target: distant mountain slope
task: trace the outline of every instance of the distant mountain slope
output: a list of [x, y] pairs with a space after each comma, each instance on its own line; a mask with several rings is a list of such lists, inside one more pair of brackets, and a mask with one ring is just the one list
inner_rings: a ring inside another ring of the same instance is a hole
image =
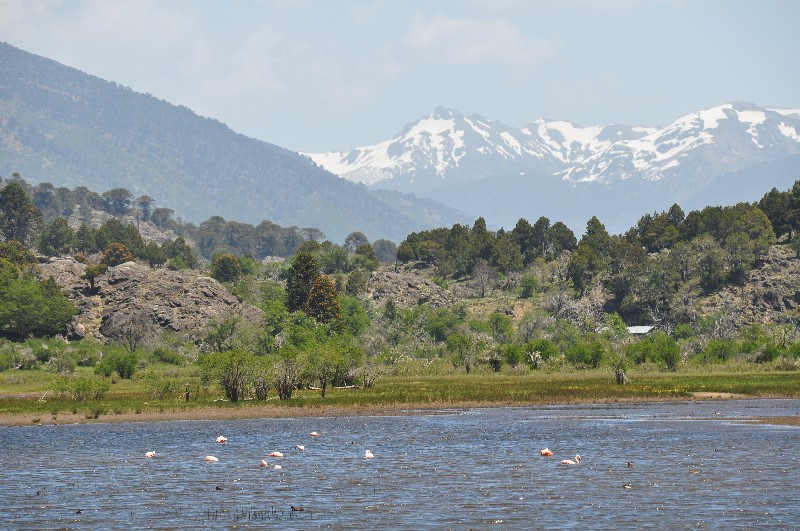
[[[340, 243], [349, 232], [362, 231], [371, 239], [387, 238], [399, 241], [412, 231], [465, 220], [458, 212], [429, 201], [416, 210], [430, 213], [432, 217], [410, 215], [392, 203], [394, 196], [377, 196], [363, 186], [343, 180], [322, 169], [305, 156], [236, 133], [218, 121], [196, 115], [192, 111], [82, 72], [0, 43], [0, 175], [7, 176], [16, 171], [32, 182], [48, 181], [57, 186], [84, 186], [101, 191], [124, 186], [136, 195], [148, 194], [187, 220], [200, 221], [214, 215], [254, 224], [266, 219], [284, 226], [316, 227]], [[413, 203], [416, 199], [405, 197], [403, 203]]]
[[479, 116], [466, 117], [453, 110], [437, 108], [435, 112], [409, 125], [389, 141], [340, 153], [308, 154], [314, 161], [345, 178], [377, 188], [401, 190], [437, 200], [474, 215], [483, 215], [491, 225], [509, 227], [521, 217], [537, 219], [542, 214], [582, 231], [588, 218], [596, 214], [612, 231], [625, 231], [645, 212], [667, 208], [676, 201], [685, 208], [698, 208], [723, 201], [752, 201], [774, 186], [786, 190], [800, 174], [800, 110], [765, 108], [739, 101], [692, 113], [662, 128], [616, 126], [582, 127], [568, 122], [538, 120], [519, 130]]

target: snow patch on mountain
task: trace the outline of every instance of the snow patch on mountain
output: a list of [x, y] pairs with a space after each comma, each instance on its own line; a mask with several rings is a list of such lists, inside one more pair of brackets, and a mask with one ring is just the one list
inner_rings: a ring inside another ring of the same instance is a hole
[[519, 129], [476, 115], [466, 117], [455, 111], [439, 107], [431, 114], [409, 125], [392, 139], [372, 146], [360, 147], [346, 153], [308, 154], [317, 164], [349, 180], [370, 184], [402, 177], [411, 184], [418, 180], [479, 173], [483, 175], [516, 174], [552, 174], [573, 182], [612, 182], [636, 177], [645, 180], [659, 180], [675, 172], [705, 165], [707, 172], [735, 171], [754, 161], [771, 160], [800, 153], [800, 109], [764, 108], [748, 103], [734, 102], [690, 113], [661, 128], [610, 125], [585, 127], [563, 120], [537, 120]]

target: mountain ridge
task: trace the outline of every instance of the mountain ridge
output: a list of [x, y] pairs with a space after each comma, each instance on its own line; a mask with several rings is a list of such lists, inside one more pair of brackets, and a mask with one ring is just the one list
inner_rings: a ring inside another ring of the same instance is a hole
[[430, 201], [417, 209], [421, 212], [436, 210], [435, 221], [408, 215], [391, 203], [392, 197], [380, 197], [361, 185], [344, 181], [298, 153], [236, 133], [217, 120], [196, 115], [193, 111], [82, 72], [2, 43], [0, 47], [0, 172], [6, 176], [20, 172], [27, 180], [71, 187], [83, 186], [100, 191], [122, 186], [137, 194], [146, 194], [175, 210], [177, 216], [198, 222], [215, 215], [255, 224], [266, 219], [284, 226], [318, 227], [333, 241], [343, 241], [346, 235], [357, 230], [374, 239], [385, 238], [400, 241], [411, 231], [432, 227], [442, 219], [452, 223], [464, 221], [464, 216], [448, 207], [435, 207]]
[[[637, 221], [621, 214], [634, 197], [642, 209], [665, 209], [678, 200], [688, 209], [714, 203], [725, 186], [725, 176], [750, 174], [756, 182], [745, 187], [763, 193], [774, 187], [792, 186], [793, 178], [788, 175], [769, 175], [761, 173], [782, 160], [790, 163], [789, 173], [800, 171], [800, 164], [795, 158], [800, 152], [800, 109], [764, 107], [745, 102], [733, 102], [689, 113], [662, 127], [611, 125], [585, 127], [562, 120], [537, 120], [519, 129], [475, 115], [469, 117], [442, 107], [405, 127], [388, 141], [342, 153], [305, 154], [319, 164], [346, 179], [374, 187], [415, 193], [483, 217], [494, 226], [513, 226], [516, 218], [546, 215], [565, 220], [596, 215], [607, 221], [610, 229], [623, 231]], [[751, 201], [752, 197], [727, 193], [737, 201]], [[667, 190], [675, 195], [671, 198], [660, 197]], [[569, 224], [579, 231], [580, 222]], [[496, 197], [494, 205], [485, 198]]]

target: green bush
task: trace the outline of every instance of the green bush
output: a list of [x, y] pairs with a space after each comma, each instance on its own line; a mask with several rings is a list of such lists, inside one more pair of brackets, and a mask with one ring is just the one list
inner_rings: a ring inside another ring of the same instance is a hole
[[223, 253], [214, 257], [212, 261], [210, 271], [211, 277], [221, 282], [237, 282], [242, 274], [242, 269], [240, 261], [233, 255], [229, 253]]
[[765, 345], [762, 351], [757, 355], [755, 359], [756, 363], [764, 363], [773, 361], [779, 357], [784, 355], [785, 351], [782, 347], [774, 343], [770, 343]]
[[510, 344], [502, 346], [503, 358], [506, 363], [511, 366], [515, 367], [524, 361], [524, 345], [519, 345]]
[[115, 372], [123, 379], [130, 379], [136, 371], [139, 359], [135, 352], [112, 351], [106, 353], [95, 368], [95, 373], [108, 377]]
[[54, 392], [60, 396], [66, 396], [74, 401], [83, 401], [91, 399], [96, 400], [100, 400], [105, 397], [110, 389], [110, 383], [102, 379], [87, 377], [81, 377], [76, 379], [65, 377], [55, 381], [52, 387]]
[[52, 278], [40, 282], [32, 277], [20, 274], [10, 262], [0, 258], [0, 334], [13, 340], [21, 340], [31, 337], [47, 337], [65, 333], [68, 325], [77, 311], [72, 303], [65, 297]]
[[537, 357], [543, 361], [546, 362], [556, 357], [559, 353], [558, 347], [551, 341], [545, 338], [539, 338], [527, 342], [524, 349], [528, 362], [534, 365], [532, 361], [531, 356]]
[[626, 351], [626, 357], [630, 359], [638, 365], [649, 362], [663, 365], [668, 370], [673, 371], [677, 369], [682, 357], [680, 347], [674, 339], [663, 332], [659, 331], [638, 341], [627, 346]]
[[76, 367], [76, 362], [70, 354], [66, 353], [61, 353], [56, 356], [50, 358], [48, 364], [48, 370], [52, 372], [61, 373], [71, 373], [75, 371]]
[[732, 340], [722, 339], [716, 339], [708, 342], [702, 352], [703, 360], [707, 362], [722, 361], [724, 362], [730, 359], [736, 354], [737, 348], [736, 342]]
[[156, 361], [165, 363], [173, 365], [184, 365], [185, 359], [175, 352], [171, 350], [161, 347], [156, 347], [152, 353], [153, 357]]
[[538, 282], [536, 276], [531, 274], [527, 274], [522, 276], [520, 283], [520, 298], [525, 299], [531, 298], [535, 295], [538, 288]]
[[599, 341], [592, 340], [590, 341], [583, 341], [575, 344], [568, 348], [565, 354], [567, 361], [576, 366], [586, 366], [594, 368], [598, 368], [606, 354], [605, 346]]

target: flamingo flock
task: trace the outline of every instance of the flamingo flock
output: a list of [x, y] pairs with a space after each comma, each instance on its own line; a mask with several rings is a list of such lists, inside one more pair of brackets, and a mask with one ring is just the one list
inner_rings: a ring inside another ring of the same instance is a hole
[[[258, 466], [264, 468], [282, 469], [282, 466], [277, 464], [272, 465], [264, 459], [261, 459]], [[213, 455], [205, 455], [202, 459], [207, 463], [218, 463], [220, 459]], [[273, 451], [268, 454], [268, 457], [277, 458], [285, 457], [283, 453], [279, 451]], [[223, 444], [227, 444], [228, 438], [220, 434], [215, 440], [216, 443]], [[152, 450], [145, 453], [145, 458], [156, 458], [156, 452]], [[366, 459], [370, 459], [374, 458], [374, 454], [370, 450], [366, 450], [364, 457]], [[305, 445], [298, 444], [295, 445], [295, 449], [301, 452], [305, 451]], [[313, 431], [308, 435], [311, 437], [318, 437], [321, 435], [317, 432]], [[218, 488], [217, 490], [222, 490]]]

